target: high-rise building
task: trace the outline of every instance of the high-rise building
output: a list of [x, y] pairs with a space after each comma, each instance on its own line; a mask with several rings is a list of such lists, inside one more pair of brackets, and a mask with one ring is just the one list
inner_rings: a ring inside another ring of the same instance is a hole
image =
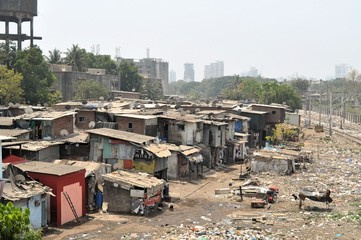
[[223, 77], [224, 75], [224, 62], [222, 61], [217, 61], [215, 62], [205, 66], [204, 71], [204, 79], [215, 78]]
[[339, 65], [335, 65], [335, 78], [342, 78], [346, 77], [346, 76], [348, 73], [350, 69], [348, 65], [346, 64], [337, 64]]
[[169, 75], [169, 82], [176, 82], [176, 71], [172, 70], [170, 70]]
[[169, 83], [169, 77], [168, 62], [164, 61], [161, 59], [151, 58], [147, 57], [147, 58], [140, 59], [134, 62], [138, 69], [138, 73], [146, 79], [157, 80], [157, 79], [161, 80], [163, 92], [163, 94], [168, 94]]
[[194, 67], [193, 63], [185, 63], [184, 66], [184, 81], [189, 82], [194, 82], [195, 80]]

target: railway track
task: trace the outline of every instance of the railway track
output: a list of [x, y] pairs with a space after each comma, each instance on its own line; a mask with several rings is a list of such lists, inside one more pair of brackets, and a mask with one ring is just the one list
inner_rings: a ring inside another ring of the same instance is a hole
[[[361, 138], [350, 134], [345, 132], [345, 131], [340, 130], [336, 129], [333, 128], [332, 130], [332, 134], [338, 135], [339, 136], [345, 139], [357, 144], [361, 146]], [[329, 133], [329, 129], [325, 129], [325, 132], [328, 133]]]

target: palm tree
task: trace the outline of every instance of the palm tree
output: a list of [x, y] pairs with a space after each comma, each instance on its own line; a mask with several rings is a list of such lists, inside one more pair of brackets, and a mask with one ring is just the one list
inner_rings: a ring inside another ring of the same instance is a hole
[[71, 48], [72, 49], [67, 49], [65, 60], [66, 63], [72, 66], [74, 71], [83, 71], [85, 59], [85, 53], [84, 49], [81, 49], [77, 44], [73, 44]]
[[46, 58], [48, 62], [49, 63], [54, 64], [58, 64], [62, 63], [63, 60], [61, 55], [62, 53], [61, 51], [55, 48], [51, 51], [49, 51], [49, 56], [46, 57]]

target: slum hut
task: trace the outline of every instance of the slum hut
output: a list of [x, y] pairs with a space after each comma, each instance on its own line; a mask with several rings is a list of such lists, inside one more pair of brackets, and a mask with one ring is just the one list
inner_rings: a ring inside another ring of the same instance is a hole
[[61, 165], [53, 163], [34, 161], [23, 163], [16, 165], [22, 170], [28, 174], [29, 176], [45, 185], [50, 187], [53, 191], [52, 192], [55, 196], [50, 197], [50, 209], [51, 223], [59, 227], [60, 226], [68, 222], [72, 221], [76, 218], [70, 206], [72, 205], [78, 217], [84, 216], [86, 212], [85, 207], [85, 169], [81, 167], [66, 165]]
[[203, 161], [203, 157], [200, 153], [201, 149], [193, 146], [187, 146], [183, 145], [177, 146], [169, 143], [168, 148], [172, 155], [168, 159], [168, 178], [173, 179], [188, 178], [188, 180], [196, 179], [198, 178], [198, 174], [204, 172], [201, 164]]
[[165, 181], [156, 178], [148, 174], [144, 173], [121, 170], [116, 171], [105, 175], [103, 175], [104, 185], [104, 203], [107, 203], [108, 208], [107, 210], [111, 212], [122, 213], [128, 213], [143, 214], [145, 215], [149, 212], [150, 208], [161, 202], [162, 198], [162, 194], [165, 185]]
[[225, 163], [227, 164], [231, 164], [237, 162], [244, 162], [245, 159], [247, 155], [247, 151], [246, 144], [248, 141], [244, 140], [233, 139], [231, 140], [227, 140], [226, 143], [227, 148], [225, 150], [225, 155], [226, 155], [225, 159]]
[[114, 114], [115, 118], [115, 122], [116, 122], [118, 126], [118, 130], [126, 131], [144, 135], [156, 137], [157, 135], [157, 127], [158, 129], [157, 120], [157, 116], [153, 115], [148, 115], [128, 114]]
[[166, 115], [162, 115], [158, 116], [158, 125], [159, 135], [161, 139], [169, 143], [173, 143], [179, 145], [195, 145], [203, 141], [203, 121], [200, 119], [196, 119], [194, 115], [189, 115], [177, 112], [173, 112]]
[[50, 140], [73, 133], [74, 131], [74, 117], [76, 114], [76, 112], [69, 111], [65, 112], [47, 112], [33, 112], [18, 116], [15, 119], [16, 123], [16, 127], [23, 129], [31, 129], [30, 139], [35, 140], [44, 140], [42, 139]]
[[295, 161], [293, 157], [287, 156], [276, 152], [256, 151], [254, 153], [253, 151], [253, 156], [251, 162], [251, 170], [253, 173], [268, 172], [273, 173], [271, 174], [285, 175], [289, 175], [295, 172]]
[[266, 126], [266, 115], [269, 113], [265, 111], [257, 111], [250, 109], [246, 108], [242, 108], [239, 114], [246, 117], [250, 118], [249, 127], [249, 133], [251, 134], [249, 143], [250, 147], [259, 147], [264, 146], [265, 142], [265, 139], [269, 126]]
[[100, 163], [92, 161], [84, 161], [66, 160], [60, 159], [62, 160], [55, 160], [54, 162], [55, 164], [73, 166], [80, 167], [85, 169], [85, 183], [86, 188], [85, 192], [86, 196], [86, 202], [87, 210], [91, 211], [96, 208], [100, 209], [101, 202], [97, 202], [96, 197], [100, 194], [102, 197], [103, 187], [103, 179], [101, 175], [106, 174], [111, 172], [111, 166], [108, 164]]
[[15, 207], [23, 208], [28, 208], [30, 211], [30, 223], [34, 229], [38, 229], [47, 226], [50, 219], [48, 219], [48, 215], [50, 215], [50, 197], [52, 189], [44, 185], [39, 182], [34, 180], [21, 170], [15, 166], [11, 164], [3, 164], [3, 177], [9, 180], [6, 182], [3, 190], [1, 202], [5, 204], [8, 202], [12, 202]]
[[226, 146], [226, 128], [228, 125], [228, 123], [208, 120], [203, 120], [203, 142], [207, 147], [203, 149], [203, 151], [205, 158], [204, 164], [209, 168], [213, 168], [220, 163], [225, 163], [225, 152], [224, 150]]
[[80, 133], [75, 133], [61, 138], [56, 141], [58, 141], [62, 143], [64, 143], [60, 145], [59, 153], [60, 155], [59, 159], [67, 159], [83, 161], [87, 161], [89, 158], [89, 152], [90, 148], [89, 139], [89, 134], [85, 132], [78, 132]]
[[16, 145], [10, 144], [7, 147], [5, 143], [4, 145], [4, 149], [8, 150], [11, 154], [23, 157], [23, 158], [34, 161], [39, 161], [50, 162], [56, 159], [59, 159], [59, 147], [62, 143], [61, 142], [49, 141], [32, 141]]
[[90, 135], [90, 152], [89, 159], [95, 161], [99, 162], [108, 163], [112, 165], [115, 169], [133, 169], [133, 159], [135, 155], [135, 151], [141, 149], [145, 146], [155, 141], [157, 138], [118, 130], [105, 128], [100, 128], [98, 129], [92, 129], [87, 131]]

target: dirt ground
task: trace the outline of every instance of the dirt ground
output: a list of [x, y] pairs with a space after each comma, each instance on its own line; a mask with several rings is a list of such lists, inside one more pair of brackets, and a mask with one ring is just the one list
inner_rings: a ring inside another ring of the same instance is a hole
[[[270, 205], [265, 208], [251, 208], [250, 197], [240, 201], [240, 196], [229, 194], [215, 194], [215, 190], [226, 188], [237, 189], [244, 181], [238, 180], [240, 171], [240, 165], [224, 166], [205, 172], [203, 178], [193, 182], [170, 181], [170, 192], [174, 202], [173, 212], [166, 206], [161, 210], [156, 209], [149, 216], [123, 215], [107, 213], [100, 213], [90, 214], [82, 218], [83, 224], [79, 226], [72, 222], [61, 228], [48, 228], [43, 239], [361, 239], [361, 174], [360, 147], [344, 141], [335, 137], [327, 138], [325, 133], [316, 133], [311, 129], [304, 129], [304, 148], [313, 151], [313, 163], [306, 165], [306, 169], [301, 169], [289, 176], [282, 176], [266, 173], [251, 176], [252, 180], [256, 178], [265, 186], [277, 185], [280, 190], [277, 203]], [[314, 202], [306, 200], [304, 208], [299, 210], [298, 203], [291, 195], [296, 194], [305, 186], [311, 186], [319, 188], [330, 188], [333, 200], [328, 210], [324, 203]], [[203, 232], [199, 233], [197, 228], [201, 228]]]

